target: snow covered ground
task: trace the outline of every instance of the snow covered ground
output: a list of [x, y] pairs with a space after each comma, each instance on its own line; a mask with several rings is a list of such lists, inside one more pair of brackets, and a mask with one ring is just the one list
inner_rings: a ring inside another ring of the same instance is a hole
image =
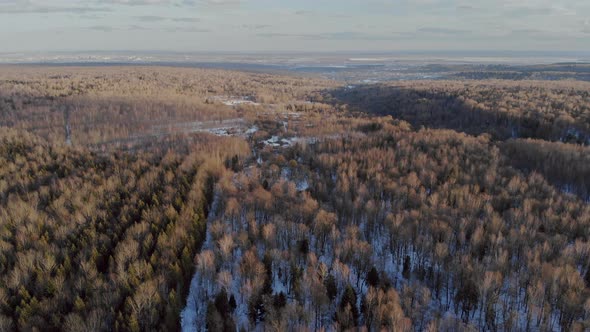
[[235, 106], [242, 105], [261, 105], [258, 103], [253, 101], [253, 98], [249, 96], [215, 96], [211, 98], [215, 101], [220, 102], [225, 105], [233, 107]]
[[[180, 316], [181, 320], [181, 328], [183, 332], [188, 332], [201, 331], [205, 330], [205, 323], [204, 319], [206, 314], [207, 302], [216, 294], [213, 294], [211, 285], [207, 285], [197, 270], [193, 276], [190, 288], [186, 306], [182, 311]], [[217, 208], [223, 198], [218, 194], [216, 194], [213, 201], [208, 218], [208, 222], [214, 219]], [[211, 237], [211, 234], [207, 230], [206, 240], [202, 247], [201, 252], [205, 250], [209, 250], [214, 248], [214, 244]]]
[[[420, 317], [415, 321], [426, 323], [437, 317], [441, 317], [460, 322], [460, 305], [455, 300], [455, 294], [446, 290], [454, 288], [452, 279], [448, 280], [449, 284], [443, 284], [439, 294], [434, 294], [432, 287], [418, 277], [418, 264], [423, 269], [430, 268], [432, 264], [428, 254], [418, 252], [416, 247], [409, 245], [401, 249], [392, 247], [391, 232], [382, 225], [372, 226], [365, 215], [358, 220], [358, 225], [363, 241], [368, 242], [372, 248], [371, 265], [376, 267], [390, 281], [401, 297], [406, 292], [424, 292], [428, 301], [419, 309]], [[205, 324], [207, 305], [224, 286], [230, 295], [235, 295], [237, 307], [233, 315], [237, 328], [252, 329], [248, 314], [248, 289], [244, 288], [244, 277], [240, 275], [240, 264], [244, 253], [239, 246], [232, 251], [230, 259], [211, 275], [204, 275], [198, 268], [192, 279], [186, 306], [181, 314], [182, 332], [205, 330]], [[323, 263], [336, 278], [340, 297], [345, 284], [352, 284], [356, 292], [359, 306], [368, 291], [366, 280], [366, 271], [359, 271], [353, 264], [348, 264], [347, 273], [339, 274], [338, 263], [337, 244], [328, 244], [324, 251], [317, 248], [317, 239], [310, 232], [309, 237], [309, 250], [317, 255], [318, 262]], [[516, 313], [514, 327], [518, 330], [527, 329], [527, 318], [523, 306], [508, 303], [515, 300], [501, 295], [494, 306], [495, 324], [499, 327]], [[284, 292], [289, 298], [290, 284], [287, 276], [290, 266], [274, 262], [272, 272], [272, 290], [274, 294]], [[314, 143], [322, 139], [337, 139], [339, 135], [328, 136], [323, 138], [307, 137], [297, 137], [285, 138], [278, 135], [274, 135], [262, 141], [263, 145], [268, 145], [279, 148], [287, 147], [299, 142]], [[298, 191], [307, 191], [313, 184], [313, 177], [301, 174], [289, 167], [283, 167], [280, 172], [282, 180], [293, 182]], [[221, 223], [225, 228], [223, 234], [232, 234], [232, 223], [243, 224], [246, 228], [246, 220], [230, 221], [219, 215], [218, 207], [223, 201], [222, 193], [216, 192], [208, 220], [212, 222], [221, 218]], [[219, 255], [218, 241], [214, 240], [208, 230], [201, 254], [208, 251]], [[475, 326], [483, 326], [482, 318], [486, 314], [479, 308], [471, 311], [469, 321]], [[331, 323], [336, 307], [334, 303], [318, 319], [327, 326]], [[301, 304], [310, 314], [308, 323], [310, 330], [314, 330], [315, 314], [310, 308], [311, 304], [306, 299]], [[514, 280], [509, 276], [503, 280], [500, 286], [501, 294], [509, 294]], [[410, 257], [412, 273], [409, 278], [403, 277], [403, 262], [406, 255]], [[260, 130], [256, 125], [247, 129], [244, 125], [242, 133], [251, 136]], [[431, 268], [442, 275], [450, 275], [453, 271], [445, 271], [443, 266], [436, 265]], [[259, 259], [263, 257], [265, 249], [265, 243], [256, 243]], [[559, 328], [558, 317], [550, 317], [553, 329]], [[516, 295], [516, 303], [525, 303], [525, 293]], [[249, 168], [261, 167], [264, 163], [259, 156], [256, 164], [250, 165]], [[384, 213], [391, 212], [391, 204], [383, 206]], [[333, 173], [332, 178], [334, 182], [338, 181], [338, 175]], [[517, 311], [507, 312], [507, 307], [513, 307]], [[530, 321], [535, 321], [537, 317], [530, 317]]]

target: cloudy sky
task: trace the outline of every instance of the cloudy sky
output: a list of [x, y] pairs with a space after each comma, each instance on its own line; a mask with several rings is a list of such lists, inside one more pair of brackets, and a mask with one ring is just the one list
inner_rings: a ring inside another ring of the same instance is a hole
[[247, 0], [0, 0], [0, 52], [45, 51], [122, 50], [207, 51], [386, 51], [412, 50], [458, 50], [569, 51], [590, 51], [590, 0]]

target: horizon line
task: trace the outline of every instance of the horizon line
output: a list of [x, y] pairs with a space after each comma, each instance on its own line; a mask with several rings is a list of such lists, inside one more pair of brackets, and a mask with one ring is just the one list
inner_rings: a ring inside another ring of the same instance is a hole
[[510, 49], [500, 50], [496, 49], [490, 50], [484, 49], [480, 50], [460, 49], [462, 50], [442, 49], [411, 49], [389, 50], [340, 50], [324, 51], [292, 50], [169, 50], [147, 49], [136, 50], [114, 49], [105, 50], [81, 49], [79, 50], [33, 50], [11, 51], [1, 51], [0, 55], [7, 55], [32, 54], [36, 55], [51, 54], [72, 54], [105, 53], [137, 54], [182, 55], [205, 55], [209, 54], [216, 55], [251, 55], [264, 54], [289, 55], [293, 54], [320, 55], [372, 54], [444, 54], [472, 54], [485, 55], [485, 53], [496, 55], [501, 54], [544, 54], [557, 56], [560, 55], [590, 55], [590, 50], [508, 50]]

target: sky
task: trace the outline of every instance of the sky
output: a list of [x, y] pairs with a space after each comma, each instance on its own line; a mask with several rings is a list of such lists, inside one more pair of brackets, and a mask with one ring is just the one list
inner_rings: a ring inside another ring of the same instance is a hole
[[294, 0], [4, 0], [0, 0], [0, 53], [21, 52], [104, 51], [242, 52], [325, 52], [348, 51], [449, 51], [453, 50], [482, 51], [496, 50], [515, 51], [590, 52], [590, 0]]

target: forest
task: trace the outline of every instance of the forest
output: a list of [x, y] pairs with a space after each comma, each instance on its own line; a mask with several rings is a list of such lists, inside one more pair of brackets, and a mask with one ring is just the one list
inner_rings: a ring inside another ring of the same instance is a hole
[[413, 81], [352, 86], [315, 77], [188, 68], [111, 66], [102, 68], [0, 66], [0, 331], [234, 331], [238, 330], [299, 331], [582, 331], [590, 329], [590, 84], [578, 81], [521, 81], [487, 80]]

